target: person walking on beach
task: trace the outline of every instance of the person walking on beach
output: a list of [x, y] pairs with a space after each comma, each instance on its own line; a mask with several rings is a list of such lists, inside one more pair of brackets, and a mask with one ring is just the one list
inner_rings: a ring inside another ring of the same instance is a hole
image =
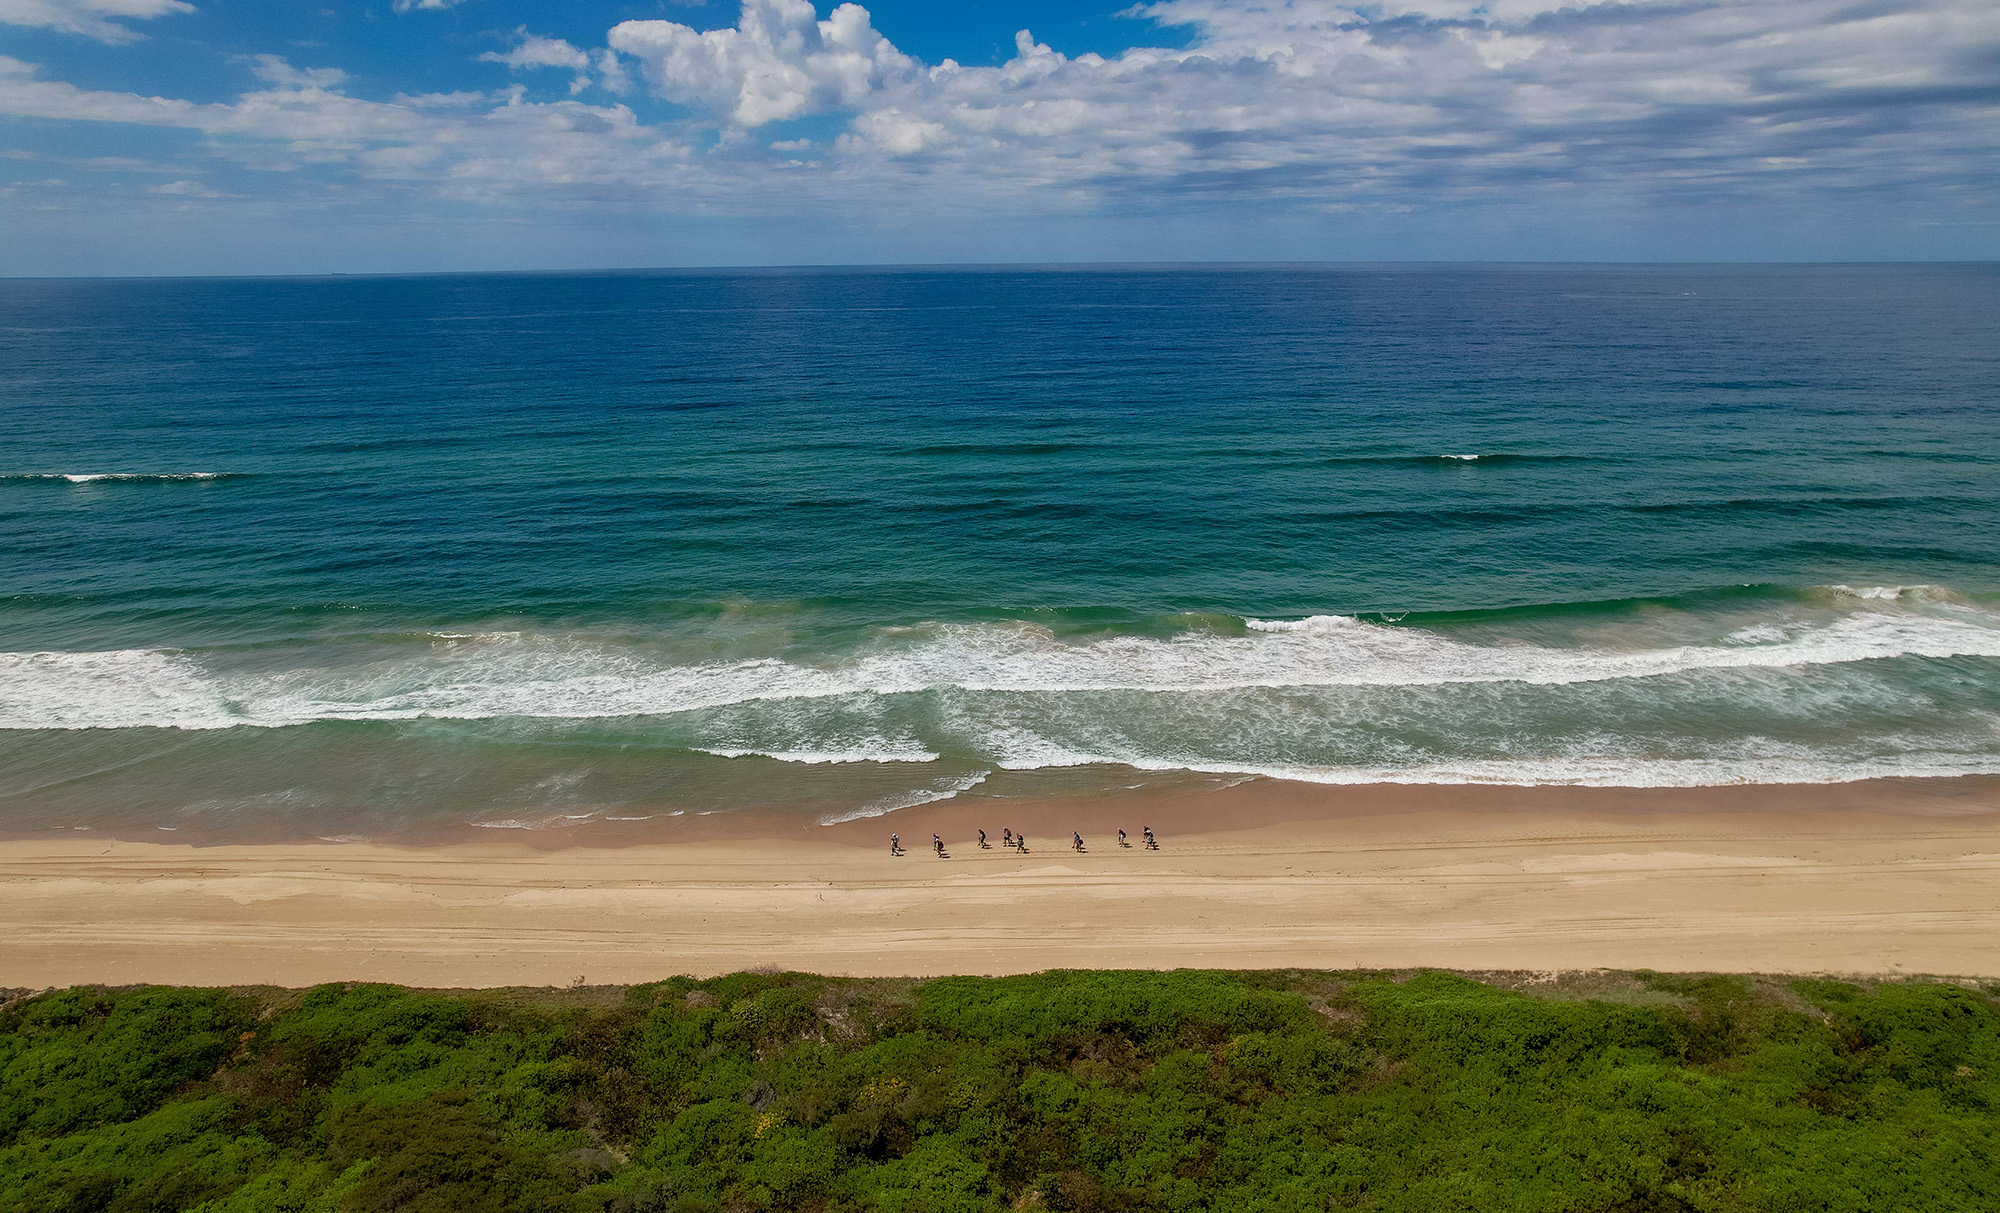
[[1080, 832], [1073, 832], [1073, 840], [1072, 847], [1073, 851], [1080, 853], [1086, 853], [1086, 848]]
[[1142, 831], [1145, 848], [1155, 850], [1159, 849], [1154, 833], [1149, 826], [1143, 826]]
[[891, 852], [892, 856], [901, 856], [903, 852], [898, 834], [892, 832], [891, 839]]
[[941, 838], [934, 834], [933, 839], [934, 849], [936, 854], [939, 859], [945, 859], [949, 858]]
[[983, 828], [978, 830], [978, 845], [980, 849], [990, 849], [986, 833]]
[[1016, 833], [1014, 836], [1016, 849], [1020, 854], [1028, 854], [1028, 848], [1025, 833]]
[[1129, 848], [1130, 844], [1127, 838], [1127, 831], [1122, 827], [1118, 829], [1118, 846], [1122, 848]]
[[1011, 849], [1014, 845], [1014, 836], [1011, 828], [1003, 828], [1003, 847]]

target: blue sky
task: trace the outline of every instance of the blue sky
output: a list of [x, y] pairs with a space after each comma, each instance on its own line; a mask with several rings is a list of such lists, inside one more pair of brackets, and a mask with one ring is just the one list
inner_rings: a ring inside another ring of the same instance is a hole
[[2000, 5], [1988, 0], [1406, 0], [1360, 5], [1322, 0], [1160, 0], [1132, 5], [1040, 0], [825, 5], [802, 0], [379, 0], [0, 0], [0, 274], [329, 272], [736, 264], [1132, 260], [1369, 260], [1988, 259], [2000, 253]]

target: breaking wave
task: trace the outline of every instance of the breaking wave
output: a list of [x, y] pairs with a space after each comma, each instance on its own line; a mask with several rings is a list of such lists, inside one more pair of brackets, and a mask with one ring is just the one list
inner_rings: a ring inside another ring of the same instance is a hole
[[942, 755], [912, 743], [873, 738], [868, 744], [836, 750], [804, 749], [761, 749], [748, 747], [702, 746], [692, 747], [698, 752], [721, 758], [759, 757], [783, 762], [817, 765], [861, 763], [925, 763], [938, 761]]
[[1488, 466], [1568, 463], [1600, 461], [1600, 457], [1590, 455], [1495, 452], [1491, 453], [1464, 453], [1331, 456], [1318, 461], [1324, 466], [1352, 466], [1455, 467], [1476, 464]]
[[0, 474], [0, 482], [13, 481], [58, 481], [76, 484], [115, 482], [124, 483], [155, 483], [193, 481], [210, 481], [241, 478], [241, 473], [207, 472], [164, 473], [119, 472], [85, 473], [36, 472]]
[[[1267, 688], [1404, 687], [1503, 682], [1550, 685], [1651, 678], [1701, 671], [1778, 669], [1906, 658], [2000, 657], [2000, 615], [1937, 587], [1834, 587], [1815, 591], [1827, 601], [1818, 612], [1776, 612], [1695, 643], [1649, 644], [1642, 628], [1629, 629], [1622, 643], [1547, 644], [1510, 639], [1472, 640], [1431, 629], [1328, 614], [1293, 620], [1244, 618], [1240, 634], [1195, 628], [1167, 637], [1115, 634], [1073, 641], [1028, 622], [934, 624], [882, 629], [852, 651], [811, 660], [775, 656], [679, 664], [638, 649], [570, 635], [502, 632], [404, 647], [366, 662], [319, 665], [306, 653], [290, 668], [233, 668], [229, 650], [0, 653], [0, 729], [283, 727], [323, 720], [643, 717], [757, 702], [859, 695], [888, 696], [947, 690], [1059, 694], [1101, 691], [1193, 693]], [[798, 761], [841, 761], [839, 757], [799, 754]]]
[[[464, 629], [272, 647], [0, 654], [0, 728], [18, 730], [212, 729], [383, 726], [429, 721], [616, 731], [619, 741], [725, 759], [757, 757], [801, 766], [946, 763], [959, 771], [1105, 765], [1332, 782], [1557, 783], [1681, 786], [1739, 782], [1823, 782], [1886, 775], [1957, 775], [2000, 771], [2000, 666], [2000, 611], [1941, 586], [1836, 586], [1795, 591], [1719, 592], [1614, 608], [1589, 603], [1395, 621], [1329, 614], [1292, 618], [1184, 616], [1177, 626], [1067, 633], [1022, 619], [876, 627], [811, 652], [786, 644], [763, 654], [715, 660], [715, 646], [646, 638]], [[955, 773], [904, 796], [957, 795]]]

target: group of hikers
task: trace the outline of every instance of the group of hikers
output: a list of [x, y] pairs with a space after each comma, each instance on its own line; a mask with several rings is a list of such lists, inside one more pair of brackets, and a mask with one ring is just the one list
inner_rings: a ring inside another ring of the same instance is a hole
[[[1003, 832], [1001, 846], [1025, 854], [1029, 853], [1026, 835], [1007, 827]], [[1150, 826], [1142, 826], [1142, 838], [1144, 849], [1159, 850], [1159, 845]], [[950, 856], [941, 837], [934, 833], [932, 837], [933, 850], [938, 858], [947, 860]], [[891, 856], [901, 856], [907, 853], [898, 834], [892, 832], [890, 840]], [[1088, 853], [1082, 833], [1073, 831], [1071, 849], [1078, 853]], [[992, 845], [985, 830], [979, 828], [977, 844], [980, 849], [991, 849]], [[1128, 848], [1132, 845], [1124, 828], [1118, 828], [1118, 847]]]

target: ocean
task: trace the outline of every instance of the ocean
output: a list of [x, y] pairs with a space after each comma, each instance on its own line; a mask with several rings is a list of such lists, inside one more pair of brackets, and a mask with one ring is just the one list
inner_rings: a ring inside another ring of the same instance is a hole
[[952, 798], [1013, 798], [1246, 780], [1683, 786], [2000, 773], [2000, 266], [1566, 267], [1339, 266], [708, 271], [542, 275], [0, 282], [0, 833], [169, 831], [185, 839], [427, 836], [478, 827], [557, 831], [625, 821], [663, 830], [719, 812], [832, 823]]

